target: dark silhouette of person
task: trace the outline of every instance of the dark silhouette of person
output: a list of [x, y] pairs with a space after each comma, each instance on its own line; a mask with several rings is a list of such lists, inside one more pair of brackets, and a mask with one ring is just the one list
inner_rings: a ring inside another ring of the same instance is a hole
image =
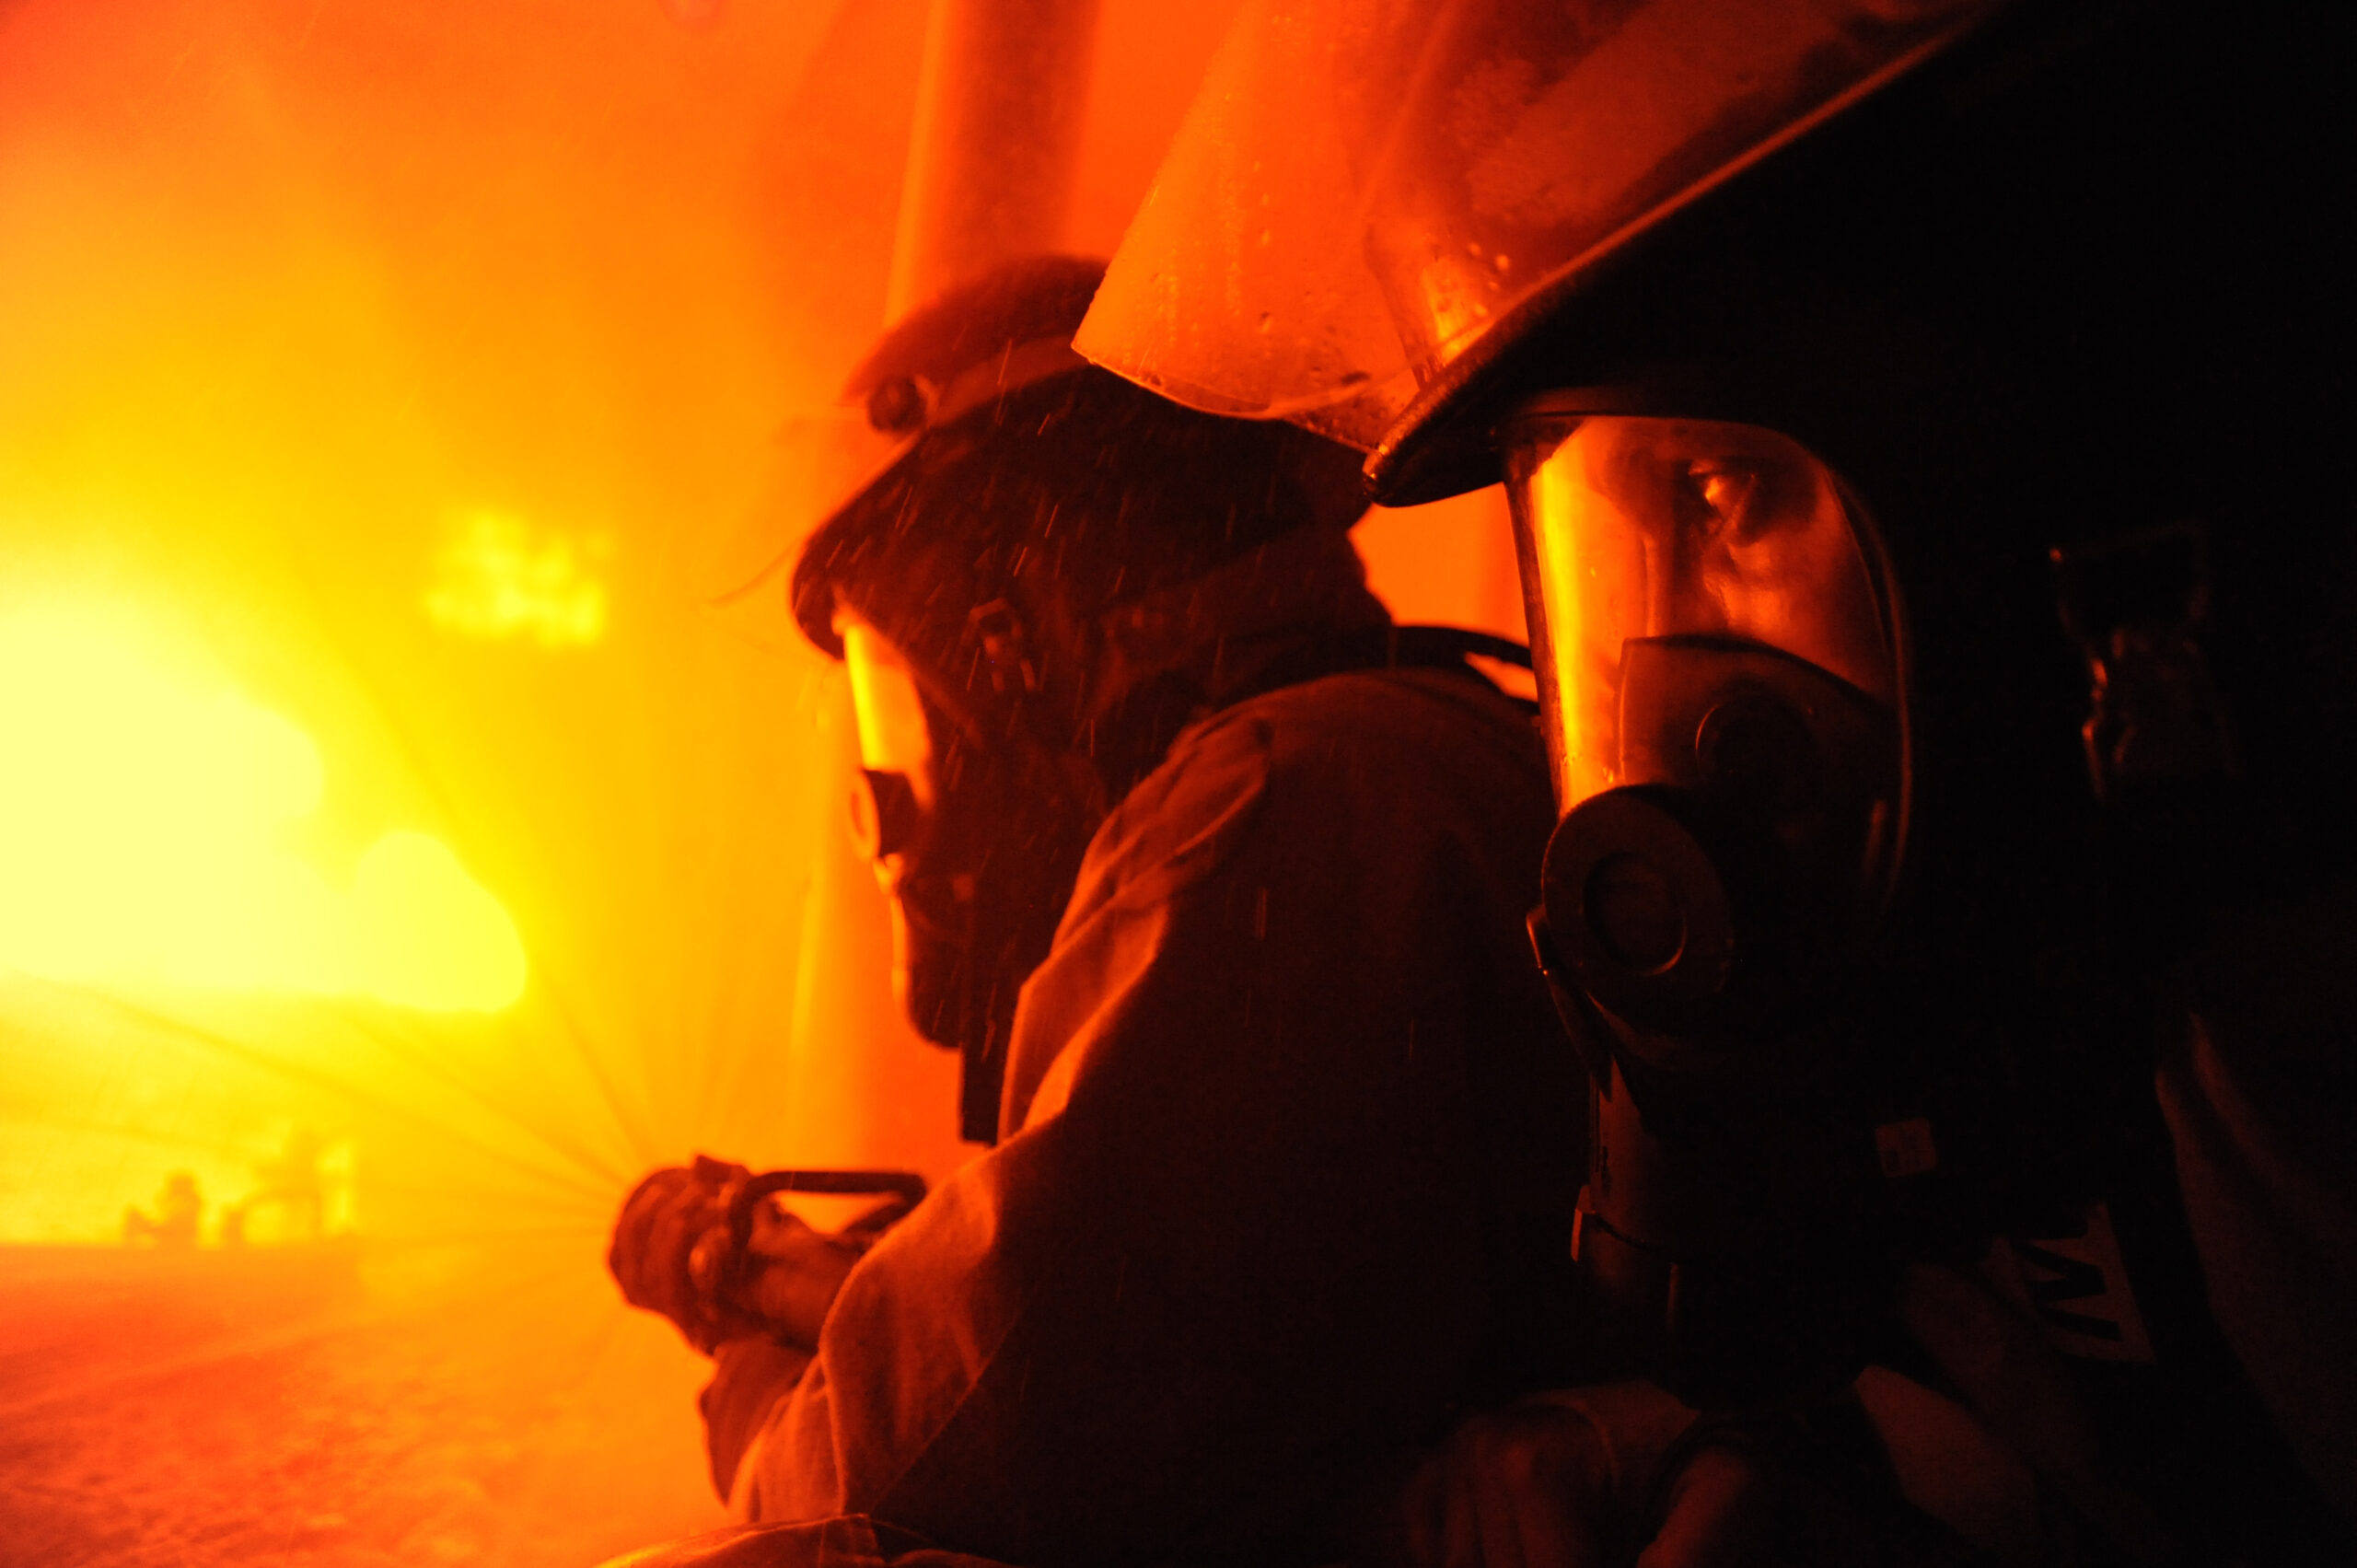
[[195, 1174], [185, 1169], [168, 1172], [157, 1194], [153, 1215], [134, 1205], [126, 1208], [123, 1220], [124, 1239], [131, 1243], [148, 1242], [166, 1249], [193, 1249], [198, 1240], [204, 1203]]

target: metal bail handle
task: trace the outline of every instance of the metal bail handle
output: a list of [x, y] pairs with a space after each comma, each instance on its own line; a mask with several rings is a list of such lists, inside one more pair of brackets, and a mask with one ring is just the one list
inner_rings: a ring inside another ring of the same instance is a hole
[[730, 1202], [728, 1224], [732, 1258], [742, 1258], [750, 1242], [754, 1213], [760, 1202], [776, 1192], [786, 1191], [837, 1195], [873, 1195], [900, 1197], [912, 1209], [929, 1191], [923, 1178], [916, 1173], [885, 1170], [784, 1169], [763, 1173], [748, 1179]]

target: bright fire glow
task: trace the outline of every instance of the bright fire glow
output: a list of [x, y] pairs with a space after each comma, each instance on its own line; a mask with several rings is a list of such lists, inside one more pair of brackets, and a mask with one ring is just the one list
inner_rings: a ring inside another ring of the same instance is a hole
[[229, 690], [201, 691], [170, 674], [122, 630], [84, 616], [23, 612], [0, 616], [0, 730], [8, 761], [0, 771], [0, 966], [70, 981], [182, 984], [250, 991], [360, 994], [418, 1009], [495, 1011], [521, 994], [527, 971], [522, 947], [506, 912], [438, 840], [412, 830], [386, 833], [361, 855], [348, 889], [340, 889], [287, 844], [290, 830], [317, 811], [325, 779], [317, 747], [296, 726]]
[[440, 576], [425, 597], [425, 608], [435, 623], [464, 634], [486, 638], [532, 636], [548, 648], [593, 644], [603, 635], [608, 599], [603, 583], [590, 571], [595, 560], [605, 552], [605, 541], [595, 538], [577, 542], [562, 535], [539, 536], [522, 521], [497, 512], [480, 512], [470, 517], [442, 552]]

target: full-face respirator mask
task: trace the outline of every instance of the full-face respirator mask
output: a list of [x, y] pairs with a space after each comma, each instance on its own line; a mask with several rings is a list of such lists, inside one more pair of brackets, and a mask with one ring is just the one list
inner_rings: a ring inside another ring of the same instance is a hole
[[922, 1037], [965, 1057], [959, 1127], [970, 1142], [994, 1142], [1009, 1031], [1020, 982], [1046, 954], [1073, 877], [1102, 807], [1084, 796], [1086, 785], [1045, 746], [1004, 731], [1039, 677], [1013, 612], [994, 604], [978, 612], [967, 639], [981, 668], [975, 680], [993, 700], [987, 715], [924, 675], [909, 652], [855, 612], [839, 611], [835, 621], [851, 689], [862, 765], [849, 801], [854, 839], [874, 865], [893, 913], [894, 984], [904, 1012]]
[[1558, 392], [1527, 402], [1502, 430], [1549, 754], [1562, 815], [1545, 860], [1534, 940], [1597, 1088], [1596, 1126], [1576, 1249], [1639, 1362], [1691, 1400], [1725, 1403], [1842, 1375], [1845, 1300], [1869, 1311], [1870, 1282], [1847, 1285], [1875, 1181], [1915, 1173], [1937, 1157], [1921, 1123], [1877, 1124], [1856, 1094], [1859, 1057], [1876, 1049], [1848, 1005], [1853, 979], [1891, 896], [1905, 837], [1909, 777], [1899, 610], [1872, 529], [1834, 474], [1791, 438], [1749, 425], [1593, 412], [1609, 398]]

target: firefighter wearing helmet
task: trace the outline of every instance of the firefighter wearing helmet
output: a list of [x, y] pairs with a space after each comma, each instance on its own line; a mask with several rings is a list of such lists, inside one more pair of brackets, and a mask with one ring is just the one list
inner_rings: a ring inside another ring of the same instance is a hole
[[[1517, 528], [1559, 819], [1539, 868], [1536, 946], [1597, 1096], [1576, 1245], [1583, 1272], [1631, 1367], [1749, 1446], [1703, 1527], [1663, 1535], [1662, 1555], [1795, 1540], [1810, 1510], [1764, 1482], [1844, 1446], [1947, 1532], [1982, 1551], [2143, 1562], [2347, 1562], [2357, 1504], [2357, 1193], [2345, 1133], [2357, 1100], [2357, 841], [2345, 783], [2357, 698], [2349, 651], [2357, 540], [2337, 475], [2348, 416], [2344, 229], [2321, 194], [2350, 178], [2333, 75], [2349, 57], [2345, 19], [2288, 6], [2200, 19], [2127, 6], [1641, 1], [1421, 7], [1271, 0], [1239, 27], [1076, 341], [1092, 358], [1194, 406], [1297, 422], [1361, 446], [1378, 499], [1405, 503], [1503, 482]], [[1649, 1538], [1655, 1502], [1501, 1483], [1483, 1458], [1569, 1452], [1528, 1407], [1469, 1425], [1424, 1489], [1430, 1561], [1584, 1561], [1562, 1541]]]

